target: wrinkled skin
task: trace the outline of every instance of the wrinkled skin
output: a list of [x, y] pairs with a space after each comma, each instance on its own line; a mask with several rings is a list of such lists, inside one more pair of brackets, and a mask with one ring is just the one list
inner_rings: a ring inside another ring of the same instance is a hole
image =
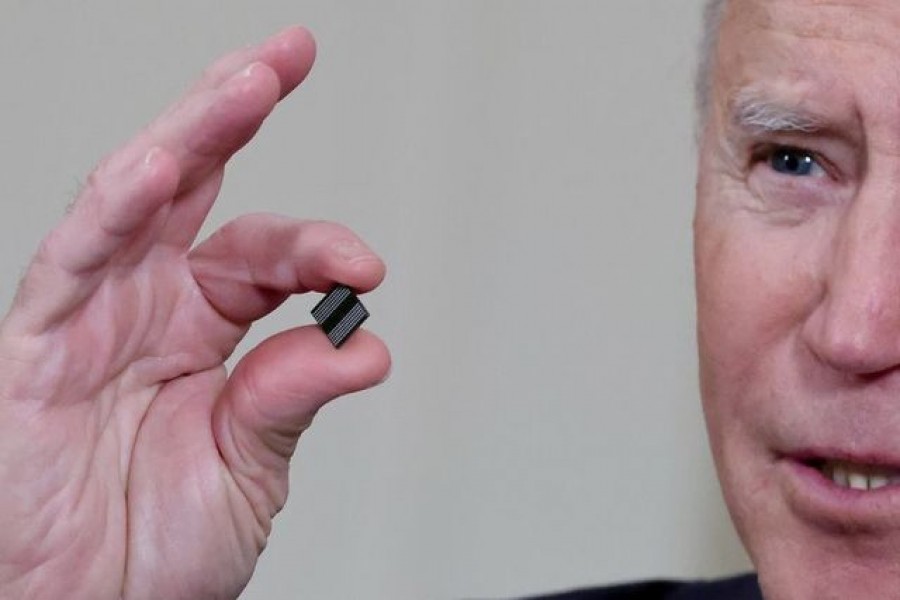
[[[900, 55], [900, 5], [895, 1], [731, 0], [722, 25], [710, 112], [702, 137], [695, 230], [699, 338], [704, 406], [712, 446], [729, 509], [757, 568], [767, 600], [900, 599], [900, 485], [868, 491], [849, 490], [818, 474], [815, 461], [844, 460], [857, 466], [900, 473]], [[765, 127], [759, 111], [755, 127], [740, 126], [739, 100], [750, 94], [773, 105], [814, 118], [791, 127]]]
[[339, 281], [365, 293], [379, 284], [385, 272], [383, 263], [354, 234], [337, 224], [306, 222], [270, 215], [250, 215], [230, 222], [197, 246], [194, 239], [217, 195], [228, 158], [252, 137], [275, 105], [301, 82], [313, 64], [315, 45], [307, 31], [292, 27], [262, 44], [227, 55], [210, 68], [189, 93], [132, 140], [105, 159], [90, 176], [67, 218], [40, 244], [0, 332], [0, 598], [91, 599], [124, 598], [185, 599], [234, 598], [247, 583], [288, 490], [288, 464], [298, 437], [328, 399], [377, 384], [389, 372], [389, 352], [375, 336], [360, 331], [338, 352], [316, 328], [302, 327], [273, 336], [244, 357], [229, 377], [222, 365], [253, 322], [272, 311], [291, 294], [326, 290]]

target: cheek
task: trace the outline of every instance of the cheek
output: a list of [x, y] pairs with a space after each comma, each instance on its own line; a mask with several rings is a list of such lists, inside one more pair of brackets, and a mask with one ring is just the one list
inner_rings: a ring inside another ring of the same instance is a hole
[[752, 214], [738, 212], [726, 218], [707, 220], [697, 219], [695, 259], [697, 278], [698, 338], [704, 410], [711, 425], [711, 434], [726, 435], [727, 429], [754, 422], [746, 413], [762, 408], [758, 404], [772, 395], [769, 391], [794, 365], [799, 334], [803, 323], [819, 300], [823, 289], [816, 276], [818, 261], [811, 242], [816, 234], [806, 227], [779, 228], [759, 223]]
[[802, 326], [821, 293], [801, 228], [776, 230], [754, 221], [752, 214], [738, 213], [705, 221], [698, 217], [695, 233], [695, 264], [697, 281], [698, 333], [702, 401], [711, 448], [727, 506], [739, 533], [755, 561], [758, 533], [776, 530], [783, 514], [777, 494], [772, 494], [770, 425], [779, 420], [784, 408], [782, 400], [793, 396], [785, 391], [796, 383], [798, 348]]

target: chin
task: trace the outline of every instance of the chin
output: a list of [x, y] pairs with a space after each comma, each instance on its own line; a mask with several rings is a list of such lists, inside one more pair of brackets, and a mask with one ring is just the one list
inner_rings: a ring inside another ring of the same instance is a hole
[[[900, 600], [900, 574], [897, 561], [859, 557], [852, 547], [843, 548], [834, 540], [827, 540], [823, 546], [816, 546], [814, 540], [796, 540], [770, 536], [753, 549], [753, 540], [747, 543], [758, 571], [760, 583], [765, 600]], [[891, 548], [893, 556], [897, 556], [900, 548]]]

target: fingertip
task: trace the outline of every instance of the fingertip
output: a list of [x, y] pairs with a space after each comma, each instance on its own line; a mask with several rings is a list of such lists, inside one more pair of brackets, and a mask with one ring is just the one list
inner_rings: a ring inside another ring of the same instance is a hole
[[387, 269], [385, 262], [379, 257], [374, 255], [366, 261], [360, 261], [353, 265], [354, 268], [360, 271], [360, 275], [359, 279], [363, 281], [362, 285], [358, 287], [358, 291], [364, 293], [372, 291], [381, 285], [386, 277]]
[[254, 404], [254, 413], [263, 417], [264, 423], [305, 423], [325, 404], [334, 398], [368, 389], [385, 380], [391, 369], [391, 357], [386, 345], [379, 337], [365, 330], [358, 330], [340, 349], [335, 349], [318, 326], [310, 325], [279, 333], [262, 342], [240, 361], [230, 380], [230, 390], [253, 390], [252, 395], [246, 398]]
[[[254, 61], [234, 76], [226, 85], [232, 88], [234, 93], [243, 96], [253, 95], [251, 96], [261, 95], [263, 99], [262, 105], [268, 113], [277, 101], [281, 86], [279, 76], [273, 67], [262, 61]], [[247, 100], [242, 97], [242, 101]]]
[[368, 330], [360, 329], [353, 334], [350, 339], [339, 348], [332, 347], [324, 334], [316, 331], [318, 337], [329, 347], [322, 350], [328, 364], [329, 393], [323, 395], [328, 399], [364, 391], [377, 386], [388, 379], [392, 366], [392, 359], [386, 344], [376, 335]]
[[299, 55], [305, 59], [310, 60], [315, 58], [317, 47], [315, 38], [311, 31], [302, 25], [296, 24], [288, 27], [281, 31], [276, 37], [285, 40], [285, 44], [290, 48], [296, 48]]
[[[309, 324], [271, 339], [284, 344], [284, 353], [288, 353], [288, 343], [296, 352], [304, 354], [305, 360], [299, 361], [307, 367], [307, 373], [317, 373], [320, 378], [320, 394], [324, 397], [330, 398], [364, 390], [377, 385], [386, 379], [391, 370], [392, 360], [390, 352], [384, 341], [377, 335], [366, 329], [359, 329], [339, 348], [334, 347], [319, 326]], [[286, 372], [287, 377], [293, 376]]]
[[[141, 227], [167, 202], [172, 199], [179, 185], [180, 173], [178, 162], [172, 154], [161, 147], [153, 147], [144, 154], [143, 158], [126, 165], [121, 165], [116, 169], [100, 168], [89, 175], [88, 184], [79, 200], [81, 207], [95, 202], [98, 222], [102, 231], [118, 236], [128, 236]], [[112, 165], [136, 150], [126, 148], [122, 153], [122, 157], [113, 157], [108, 164]], [[89, 237], [86, 231], [81, 231], [85, 240]], [[98, 244], [103, 235], [99, 232], [101, 238], [94, 238]]]
[[155, 146], [148, 151], [143, 161], [143, 177], [146, 187], [153, 190], [158, 197], [165, 197], [174, 195], [178, 188], [180, 177], [180, 168], [177, 158], [170, 152], [159, 146]]
[[[335, 272], [340, 283], [347, 285], [358, 292], [365, 293], [377, 288], [384, 280], [386, 273], [386, 266], [383, 260], [354, 234], [353, 237], [342, 238], [332, 243], [330, 249], [335, 263]], [[338, 226], [340, 231], [344, 231], [343, 226]], [[348, 235], [352, 234], [347, 230]]]
[[[340, 363], [352, 369], [357, 376], [357, 391], [367, 389], [379, 385], [388, 379], [392, 370], [392, 357], [386, 344], [379, 336], [365, 329], [360, 329], [339, 349], [335, 349], [334, 352], [348, 354]], [[352, 373], [347, 373], [349, 377]]]
[[281, 31], [270, 39], [266, 46], [267, 61], [275, 70], [278, 74], [281, 86], [281, 94], [282, 98], [299, 85], [307, 76], [311, 70], [317, 54], [317, 45], [314, 37], [308, 29], [299, 25], [294, 25]]
[[278, 100], [280, 92], [279, 78], [271, 66], [262, 61], [255, 61], [233, 75], [217, 92], [215, 96], [205, 102], [199, 102], [194, 109], [197, 116], [186, 117], [194, 120], [190, 128], [184, 127], [174, 135], [171, 145], [181, 144], [180, 148], [186, 151], [179, 157], [183, 173], [196, 173], [201, 170], [191, 164], [195, 159], [207, 169], [210, 159], [222, 160], [240, 149], [255, 135], [264, 120], [274, 108]]

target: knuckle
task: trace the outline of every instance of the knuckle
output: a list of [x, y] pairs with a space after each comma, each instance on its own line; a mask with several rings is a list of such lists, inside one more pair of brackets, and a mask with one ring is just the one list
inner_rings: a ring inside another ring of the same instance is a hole
[[89, 182], [99, 182], [109, 178], [114, 169], [118, 168], [122, 162], [126, 161], [128, 157], [122, 156], [125, 150], [120, 150], [103, 156], [89, 173], [86, 179]]
[[55, 227], [45, 234], [38, 244], [31, 261], [30, 266], [24, 280], [30, 280], [35, 271], [35, 266], [39, 269], [49, 265], [53, 265], [58, 264], [61, 257], [65, 255], [65, 238], [64, 229], [65, 225], [64, 223]]
[[109, 176], [109, 161], [112, 159], [103, 159], [87, 176], [78, 197], [75, 201], [75, 209], [87, 202], [102, 204], [106, 194]]
[[34, 261], [38, 263], [43, 263], [48, 261], [48, 259], [53, 253], [56, 246], [56, 240], [58, 237], [57, 229], [52, 229], [40, 241], [34, 255]]
[[102, 189], [103, 175], [98, 166], [86, 176], [80, 190], [79, 198], [90, 197], [95, 195]]

